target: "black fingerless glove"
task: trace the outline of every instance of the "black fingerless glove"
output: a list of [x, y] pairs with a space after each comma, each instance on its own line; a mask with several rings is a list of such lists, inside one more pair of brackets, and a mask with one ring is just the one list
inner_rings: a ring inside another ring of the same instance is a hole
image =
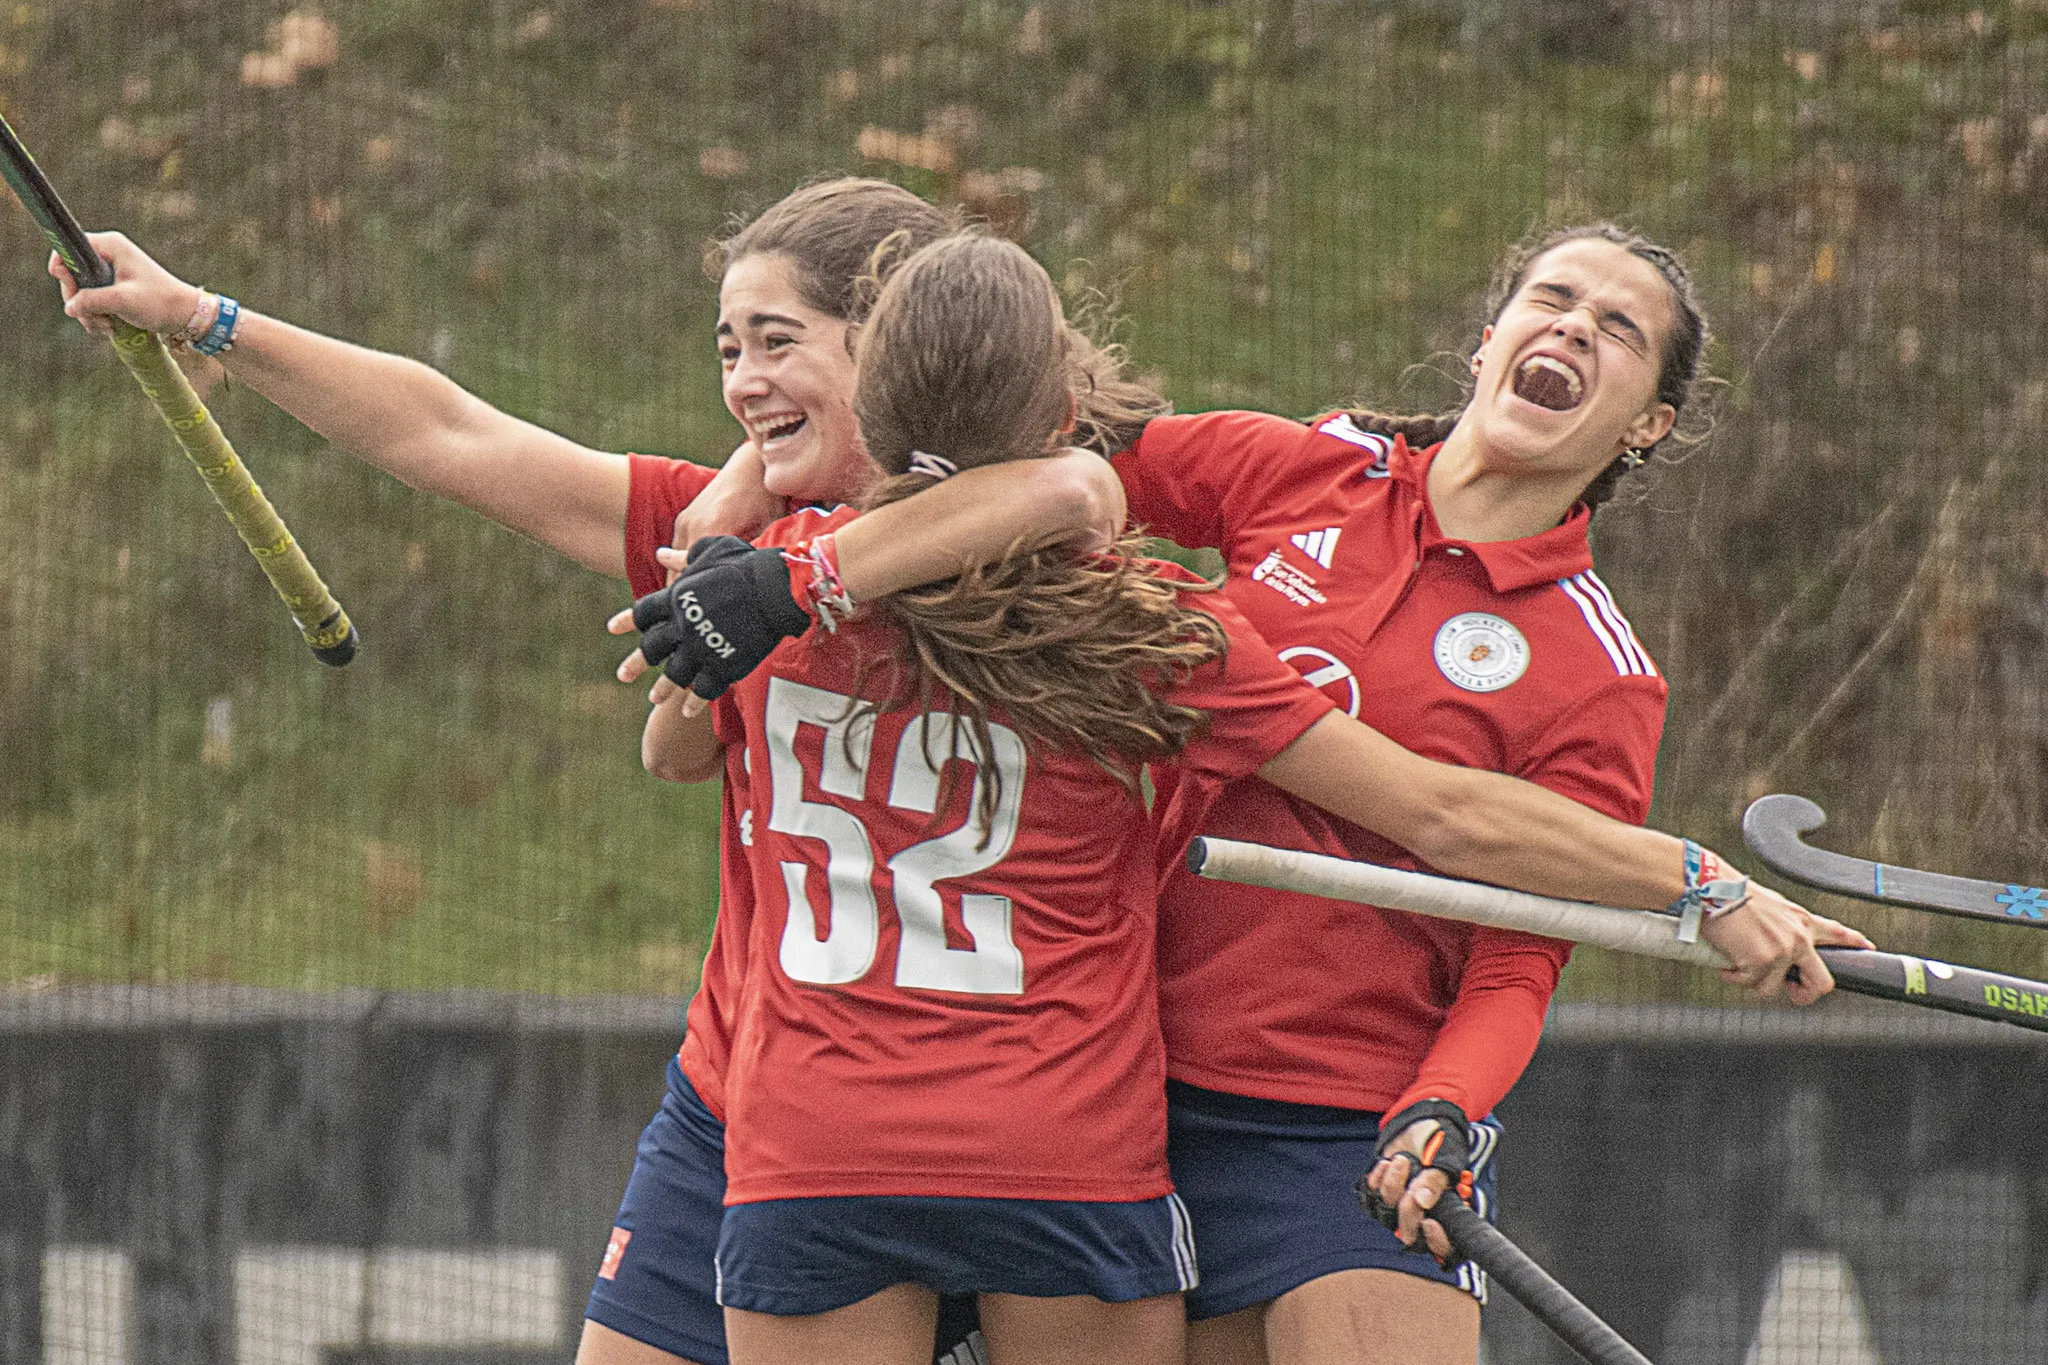
[[632, 619], [641, 633], [641, 650], [648, 663], [660, 666], [667, 677], [705, 699], [714, 699], [757, 668], [783, 640], [803, 634], [812, 621], [793, 594], [790, 567], [780, 549], [754, 547], [735, 536], [699, 538], [691, 547], [688, 566], [673, 583], [635, 601]]
[[[1470, 1203], [1473, 1187], [1468, 1122], [1460, 1105], [1440, 1099], [1423, 1099], [1383, 1120], [1375, 1150], [1375, 1160], [1398, 1158], [1416, 1162], [1413, 1152], [1390, 1150], [1403, 1132], [1419, 1121], [1433, 1118], [1438, 1126], [1424, 1143], [1418, 1170], [1410, 1172], [1410, 1178], [1429, 1168], [1444, 1172], [1450, 1180], [1449, 1189]], [[1369, 1175], [1359, 1181], [1357, 1189], [1362, 1206], [1391, 1231], [1398, 1231], [1397, 1207], [1384, 1203], [1368, 1183]]]

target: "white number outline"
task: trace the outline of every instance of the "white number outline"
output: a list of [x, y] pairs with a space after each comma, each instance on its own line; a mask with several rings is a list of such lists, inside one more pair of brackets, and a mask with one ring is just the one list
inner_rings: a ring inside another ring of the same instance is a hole
[[[816, 726], [825, 733], [818, 790], [854, 801], [865, 801], [874, 733], [874, 713], [843, 695], [780, 677], [769, 682], [763, 733], [769, 756], [769, 831], [825, 843], [830, 928], [821, 940], [806, 884], [812, 864], [800, 860], [779, 863], [789, 903], [777, 960], [787, 976], [806, 984], [845, 985], [868, 975], [878, 949], [881, 920], [874, 889], [875, 854], [872, 839], [858, 815], [839, 806], [804, 799], [806, 773], [794, 745], [801, 726]], [[1019, 827], [1028, 756], [1021, 738], [1010, 728], [991, 722], [992, 766], [1001, 779], [985, 847], [975, 812], [988, 776], [977, 764], [967, 820], [957, 829], [902, 849], [887, 864], [899, 936], [894, 982], [901, 987], [982, 995], [1022, 994], [1025, 962], [1012, 934], [1012, 902], [1004, 895], [962, 894], [962, 922], [974, 946], [954, 949], [946, 942], [943, 898], [936, 883], [988, 870], [1009, 855]], [[935, 811], [945, 753], [933, 753], [936, 728], [930, 713], [913, 718], [896, 746], [888, 805], [928, 815]]]

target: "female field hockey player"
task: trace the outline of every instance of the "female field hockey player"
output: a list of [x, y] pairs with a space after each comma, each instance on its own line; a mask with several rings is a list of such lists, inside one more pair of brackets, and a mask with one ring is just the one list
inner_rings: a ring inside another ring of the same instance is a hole
[[[724, 526], [708, 467], [595, 450], [493, 408], [425, 365], [330, 338], [242, 308], [222, 359], [228, 372], [343, 449], [415, 487], [457, 502], [645, 593], [664, 581], [654, 548]], [[851, 417], [852, 366], [844, 332], [861, 302], [852, 289], [885, 239], [907, 251], [952, 231], [952, 217], [897, 186], [842, 178], [801, 187], [717, 246], [711, 258], [725, 285], [719, 345], [749, 350], [744, 373], [727, 373], [725, 400], [748, 437], [736, 454], [756, 491], [765, 479], [776, 501], [850, 498], [870, 474]], [[585, 1365], [636, 1365], [673, 1360], [724, 1365], [726, 1354], [711, 1268], [723, 1197], [722, 1081], [735, 965], [723, 921], [744, 922], [751, 889], [738, 843], [745, 774], [735, 769], [727, 785], [721, 855], [721, 913], [662, 1109], [643, 1136], [627, 1195], [593, 1289], [579, 1359]], [[1122, 520], [1122, 494], [1100, 460], [1079, 454], [975, 471], [927, 495], [932, 527], [952, 520], [941, 503], [966, 516], [947, 532], [991, 555], [1039, 517], [1045, 529], [1098, 526], [1111, 535]], [[138, 326], [187, 335], [220, 313], [219, 299], [175, 278], [119, 233], [92, 236], [116, 272], [115, 284], [81, 292], [53, 257], [67, 313], [94, 330], [116, 314]], [[991, 498], [1022, 507], [1021, 522], [986, 528], [980, 512]], [[1118, 379], [1104, 372], [1093, 401], [1121, 402]], [[866, 550], [885, 563], [895, 547], [878, 542]], [[845, 542], [860, 546], [865, 528], [852, 528]]]
[[[768, 529], [757, 549], [731, 538], [699, 544], [695, 558], [790, 586], [793, 571], [816, 585], [828, 625], [778, 650], [721, 703], [721, 732], [696, 723], [694, 747], [669, 770], [705, 778], [730, 770], [715, 741], [745, 743], [756, 913], [728, 1081], [727, 1203], [718, 1275], [735, 1360], [914, 1361], [931, 1341], [935, 1291], [976, 1293], [996, 1361], [1177, 1361], [1193, 1259], [1166, 1177], [1163, 1055], [1152, 985], [1155, 848], [1136, 768], [1177, 753], [1156, 850], [1176, 856], [1212, 792], [1258, 770], [1296, 793], [1450, 851], [1427, 796], [1448, 783], [1501, 795], [1510, 820], [1576, 822], [1671, 855], [1668, 838], [1600, 819], [1537, 787], [1402, 756], [1417, 781], [1360, 785], [1393, 745], [1345, 718], [1216, 602], [1174, 590], [1187, 576], [1117, 556], [1014, 552], [937, 590], [902, 595], [854, 622], [833, 618], [832, 539], [857, 513], [802, 511]], [[1074, 408], [1066, 331], [1047, 275], [1015, 245], [970, 234], [925, 248], [892, 274], [861, 333], [855, 406], [870, 456], [893, 477], [863, 501], [886, 504], [968, 466], [1047, 454]], [[691, 592], [681, 588], [644, 597], [633, 614], [656, 661], [684, 637], [729, 644]], [[1554, 865], [1586, 853], [1554, 837]], [[1671, 890], [1667, 855], [1650, 879]]]
[[[1476, 392], [1459, 415], [1416, 421], [1337, 412], [1307, 425], [1247, 412], [1156, 419], [1117, 461], [1137, 520], [1181, 543], [1221, 548], [1231, 571], [1224, 594], [1338, 703], [1424, 755], [1521, 775], [1631, 822], [1644, 816], [1667, 689], [1591, 565], [1586, 524], [1621, 475], [1668, 434], [1695, 376], [1706, 330], [1687, 275], [1669, 251], [1603, 225], [1562, 232], [1509, 262], [1472, 365]], [[1189, 1298], [1191, 1358], [1198, 1361], [1472, 1360], [1477, 1352], [1479, 1282], [1469, 1267], [1444, 1268], [1401, 1245], [1421, 1232], [1447, 1249], [1423, 1213], [1449, 1181], [1472, 1173], [1481, 1209], [1489, 1212], [1498, 1127], [1482, 1121], [1528, 1063], [1567, 945], [1173, 875], [1162, 895], [1161, 997], [1169, 1060], [1173, 1173], [1193, 1215], [1205, 1274]], [[1672, 893], [1711, 913], [1704, 933], [1741, 964], [1730, 977], [1767, 994], [1798, 966], [1789, 995], [1806, 1004], [1831, 984], [1811, 945], [1862, 942], [1852, 930], [1759, 897], [1728, 904], [1707, 857], [1671, 855]], [[1207, 832], [1384, 862], [1427, 864], [1551, 894], [1648, 906], [1589, 885], [1537, 884], [1509, 865], [1460, 870], [1413, 841], [1382, 839], [1250, 778], [1218, 798]], [[1381, 1195], [1401, 1203], [1401, 1241], [1358, 1212], [1351, 1186], [1368, 1168]], [[839, 579], [855, 598], [898, 586], [840, 554]], [[772, 594], [728, 594], [728, 615], [762, 614]], [[915, 539], [913, 506], [872, 513]], [[717, 591], [716, 569], [702, 577], [700, 597]], [[712, 668], [711, 686], [738, 669]]]

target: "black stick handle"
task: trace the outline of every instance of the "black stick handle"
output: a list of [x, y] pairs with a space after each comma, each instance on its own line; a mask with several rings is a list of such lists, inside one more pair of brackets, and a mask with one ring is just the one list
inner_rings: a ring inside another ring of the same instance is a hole
[[1429, 1215], [1442, 1225], [1458, 1255], [1478, 1265], [1573, 1351], [1591, 1365], [1653, 1365], [1647, 1358], [1509, 1239], [1451, 1192], [1446, 1190]]
[[4, 117], [0, 117], [0, 176], [7, 181], [81, 287], [102, 287], [114, 282], [115, 272], [91, 244], [82, 228]]
[[[117, 318], [112, 323], [113, 347], [153, 404], [293, 616], [316, 659], [331, 666], [345, 666], [357, 653], [358, 636], [351, 622], [158, 337]], [[12, 128], [0, 117], [0, 175], [15, 192], [81, 287], [100, 287], [114, 282], [115, 272], [94, 247]]]
[[1840, 990], [2005, 1023], [2034, 1031], [2048, 1032], [2048, 983], [1908, 955], [1842, 948], [1822, 948], [1820, 952]]

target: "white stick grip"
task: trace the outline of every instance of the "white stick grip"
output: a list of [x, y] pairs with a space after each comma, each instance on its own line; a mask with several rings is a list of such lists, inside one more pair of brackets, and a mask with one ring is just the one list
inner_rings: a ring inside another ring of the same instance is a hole
[[1206, 878], [1322, 896], [1556, 938], [1632, 954], [1723, 968], [1729, 961], [1705, 942], [1682, 943], [1676, 937], [1679, 922], [1674, 916], [1563, 900], [1312, 853], [1225, 839], [1195, 838], [1189, 849], [1189, 868]]

